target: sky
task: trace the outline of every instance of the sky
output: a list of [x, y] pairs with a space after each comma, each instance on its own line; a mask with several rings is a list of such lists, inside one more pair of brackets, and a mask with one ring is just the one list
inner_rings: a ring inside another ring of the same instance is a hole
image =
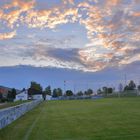
[[[30, 80], [40, 81], [43, 84], [50, 84], [57, 86], [65, 80], [69, 81], [73, 81], [79, 76], [78, 80], [86, 82], [87, 81], [96, 83], [95, 85], [102, 85], [99, 83], [107, 83], [111, 84], [113, 79], [116, 84], [123, 79], [124, 75], [128, 73], [128, 79], [131, 78], [139, 82], [139, 73], [140, 67], [139, 63], [140, 59], [140, 0], [1, 0], [0, 4], [0, 80], [1, 84], [5, 84], [8, 86], [15, 86], [19, 87], [27, 86], [25, 83]], [[32, 74], [32, 70], [37, 70], [39, 75], [45, 71], [47, 75], [52, 69], [58, 77], [63, 74], [64, 76], [61, 80], [55, 79], [54, 74], [48, 79], [49, 83], [44, 83], [43, 73], [39, 76]], [[28, 70], [22, 81], [18, 84], [18, 76], [17, 72], [20, 68], [20, 71]], [[3, 82], [8, 78], [8, 74], [16, 76], [11, 78], [11, 82]], [[15, 69], [15, 71], [11, 70]], [[120, 73], [118, 77], [118, 73]]]

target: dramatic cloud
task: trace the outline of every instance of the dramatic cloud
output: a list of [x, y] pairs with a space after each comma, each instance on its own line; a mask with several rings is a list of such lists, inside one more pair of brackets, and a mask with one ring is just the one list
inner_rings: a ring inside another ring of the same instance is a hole
[[[13, 26], [18, 26], [18, 19], [19, 21], [21, 17], [22, 19], [22, 15], [23, 13], [28, 11], [34, 7], [35, 3], [33, 0], [26, 1], [20, 0], [15, 0], [11, 1], [11, 3], [3, 5], [1, 8], [2, 10], [0, 12], [0, 19], [6, 22], [8, 27], [13, 28], [15, 27]], [[10, 10], [11, 9], [13, 10]]]
[[0, 33], [0, 40], [10, 39], [14, 37], [15, 35], [16, 37], [16, 31], [12, 31], [14, 32], [4, 33]]
[[[48, 1], [30, 0], [29, 1], [23, 0], [13, 0], [6, 2], [0, 2], [0, 26], [2, 27], [0, 31], [0, 40], [7, 40], [2, 43], [3, 48], [8, 43], [12, 49], [5, 49], [2, 54], [10, 54], [11, 60], [14, 59], [14, 64], [29, 64], [37, 66], [47, 66], [60, 67], [94, 72], [109, 67], [117, 66], [121, 67], [121, 66], [135, 62], [140, 60], [140, 53], [139, 49], [140, 43], [140, 6], [139, 8], [140, 0], [78, 0], [80, 1], [72, 0], [66, 0], [58, 1], [54, 0], [53, 2]], [[67, 33], [73, 34], [71, 40], [64, 38]], [[82, 38], [75, 40], [75, 36], [79, 36]], [[7, 39], [18, 37], [13, 41]], [[85, 42], [85, 44], [79, 44], [80, 40]], [[52, 39], [47, 40], [48, 36], [52, 36]], [[15, 58], [15, 54], [18, 58], [17, 62]], [[76, 27], [80, 28], [76, 31]], [[13, 33], [9, 31], [14, 30]], [[26, 46], [24, 47], [18, 47], [20, 46]], [[25, 35], [23, 38], [23, 34]]]
[[60, 11], [60, 8], [54, 8], [50, 10], [46, 10], [34, 11], [34, 10], [27, 12], [27, 16], [21, 20], [30, 27], [33, 28], [47, 28], [45, 27], [51, 28], [55, 28], [57, 24], [58, 25], [61, 24], [65, 24], [69, 22], [73, 22], [72, 23], [77, 21], [77, 16], [78, 10], [76, 8], [64, 9], [64, 11]]

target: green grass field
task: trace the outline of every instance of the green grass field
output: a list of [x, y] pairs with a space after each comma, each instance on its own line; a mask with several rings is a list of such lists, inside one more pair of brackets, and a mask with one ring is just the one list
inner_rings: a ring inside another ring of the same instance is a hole
[[89, 100], [80, 100], [58, 101], [54, 101], [44, 102], [36, 108], [25, 115], [4, 129], [0, 130], [0, 140], [140, 140], [140, 98], [120, 98], [122, 99], [114, 98], [107, 98], [109, 99]]

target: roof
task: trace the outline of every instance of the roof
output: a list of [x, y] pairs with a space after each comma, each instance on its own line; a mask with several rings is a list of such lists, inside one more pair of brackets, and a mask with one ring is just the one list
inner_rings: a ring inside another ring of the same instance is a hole
[[[0, 85], [0, 89], [12, 90], [14, 88], [11, 88], [3, 86]], [[15, 88], [16, 92], [20, 92], [22, 90], [16, 89]]]
[[0, 86], [0, 88], [10, 90], [13, 89], [8, 87], [3, 86]]
[[28, 90], [26, 88], [25, 90], [21, 90], [17, 91], [17, 95], [22, 93], [25, 92], [28, 94]]

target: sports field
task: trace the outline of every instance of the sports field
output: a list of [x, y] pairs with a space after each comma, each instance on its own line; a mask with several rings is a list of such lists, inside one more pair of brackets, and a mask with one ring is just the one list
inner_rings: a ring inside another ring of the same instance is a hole
[[0, 140], [140, 140], [140, 98], [120, 98], [122, 99], [114, 98], [108, 98], [110, 99], [88, 100], [80, 100], [58, 101], [54, 101], [44, 102], [36, 108], [25, 115], [4, 129], [0, 130]]

